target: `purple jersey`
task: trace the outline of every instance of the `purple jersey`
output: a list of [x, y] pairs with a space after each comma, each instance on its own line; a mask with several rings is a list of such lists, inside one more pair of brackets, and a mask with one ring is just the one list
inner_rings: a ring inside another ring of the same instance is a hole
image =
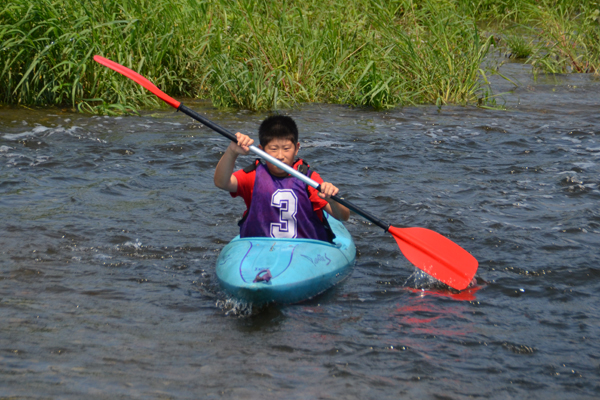
[[291, 176], [280, 178], [271, 175], [266, 166], [259, 164], [256, 169], [256, 173], [251, 204], [246, 216], [240, 227], [240, 237], [304, 238], [328, 241], [328, 235], [323, 224], [315, 213], [307, 191], [307, 185], [300, 180]]

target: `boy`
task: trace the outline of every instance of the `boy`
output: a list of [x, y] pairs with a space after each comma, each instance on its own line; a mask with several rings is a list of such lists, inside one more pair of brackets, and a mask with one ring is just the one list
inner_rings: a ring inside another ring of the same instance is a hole
[[300, 146], [297, 127], [292, 118], [278, 115], [269, 117], [262, 122], [259, 129], [259, 148], [280, 161], [306, 174], [321, 185], [321, 193], [267, 161], [265, 166], [259, 160], [244, 169], [233, 172], [237, 156], [249, 154], [249, 147], [254, 141], [249, 137], [237, 132], [238, 143], [231, 142], [215, 169], [214, 182], [217, 187], [230, 192], [232, 197], [240, 196], [244, 199], [247, 209], [240, 223], [240, 237], [306, 238], [331, 241], [323, 214], [323, 210], [337, 219], [345, 221], [349, 219], [349, 209], [332, 200], [331, 196], [338, 193], [338, 188], [328, 182], [324, 182], [316, 172], [312, 172], [302, 159], [296, 159]]

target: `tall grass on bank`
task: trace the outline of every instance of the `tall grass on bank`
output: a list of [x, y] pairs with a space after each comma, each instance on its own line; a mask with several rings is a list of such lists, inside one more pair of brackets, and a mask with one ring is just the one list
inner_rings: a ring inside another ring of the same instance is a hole
[[112, 108], [128, 108], [134, 105], [156, 105], [156, 100], [144, 93], [139, 86], [124, 81], [95, 64], [92, 59], [94, 54], [104, 54], [129, 67], [141, 71], [166, 91], [176, 95], [188, 95], [191, 91], [188, 54], [195, 44], [180, 26], [184, 21], [195, 17], [193, 8], [184, 8], [172, 1], [163, 0], [155, 1], [133, 0], [115, 1], [70, 1], [66, 0], [2, 1], [0, 11], [0, 83], [0, 98], [2, 102], [34, 105], [67, 104], [92, 111], [100, 111]]
[[[415, 10], [411, 2], [379, 0], [349, 3], [341, 2], [327, 12], [319, 2], [289, 2], [282, 8], [274, 7], [273, 3], [256, 3], [241, 5], [237, 13], [229, 19], [230, 37], [235, 38], [227, 55], [220, 55], [204, 77], [203, 86], [209, 87], [212, 100], [220, 106], [240, 105], [247, 108], [269, 108], [307, 101], [322, 101], [375, 107], [381, 109], [400, 104], [435, 103], [458, 103], [463, 104], [476, 102], [485, 95], [479, 76], [479, 65], [489, 46], [489, 41], [480, 39], [476, 26], [453, 13], [436, 11], [434, 7]], [[338, 10], [342, 7], [346, 10], [342, 16]]]
[[370, 106], [381, 109], [401, 104], [436, 103], [480, 103], [486, 94], [478, 75], [479, 62], [488, 48], [474, 24], [457, 15], [453, 7], [437, 8], [439, 2], [421, 2], [417, 8], [411, 0], [307, 0], [303, 1], [247, 0], [232, 1], [170, 0], [81, 0], [2, 0], [0, 9], [1, 73], [0, 102], [41, 105], [67, 103], [84, 111], [105, 112], [158, 104], [138, 86], [92, 62], [94, 53], [106, 56], [141, 73], [171, 95], [209, 98], [218, 107], [238, 107], [255, 110], [290, 106], [300, 102], [331, 102]]
[[539, 22], [533, 28], [542, 32], [544, 41], [539, 44], [537, 54], [531, 58], [531, 62], [539, 71], [547, 73], [600, 73], [600, 2], [595, 4], [595, 8], [590, 7], [580, 4], [578, 9], [574, 10], [562, 5], [549, 9], [535, 8], [533, 14]]
[[481, 35], [481, 20], [491, 21], [506, 33], [517, 27], [531, 31], [533, 48], [528, 60], [540, 70], [554, 72], [598, 71], [598, 15], [592, 0], [421, 0], [117, 0], [0, 0], [0, 103], [43, 105], [68, 105], [90, 112], [120, 112], [159, 103], [138, 85], [91, 61], [94, 54], [102, 55], [137, 71], [174, 97], [196, 97], [210, 99], [217, 107], [235, 107], [254, 110], [286, 107], [303, 102], [328, 102], [366, 106], [382, 109], [405, 104], [487, 104], [490, 100], [484, 73], [480, 67], [493, 42], [494, 32]]
[[534, 71], [544, 73], [600, 73], [600, 0], [459, 0], [462, 12], [481, 22], [485, 21], [492, 26], [489, 30], [505, 38], [503, 42], [510, 54], [516, 57], [523, 58], [535, 67]]

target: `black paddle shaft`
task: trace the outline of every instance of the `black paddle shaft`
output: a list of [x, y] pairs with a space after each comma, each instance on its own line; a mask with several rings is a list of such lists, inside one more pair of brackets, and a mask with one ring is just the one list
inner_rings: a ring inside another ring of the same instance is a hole
[[187, 107], [181, 103], [177, 110], [182, 112], [187, 115], [196, 120], [232, 141], [237, 143], [237, 137], [232, 133], [226, 129], [215, 123], [193, 110]]
[[340, 204], [345, 206], [352, 211], [375, 224], [380, 227], [387, 232], [390, 225], [385, 223], [372, 215], [356, 206], [343, 198], [338, 196], [339, 195], [335, 195], [330, 197]]

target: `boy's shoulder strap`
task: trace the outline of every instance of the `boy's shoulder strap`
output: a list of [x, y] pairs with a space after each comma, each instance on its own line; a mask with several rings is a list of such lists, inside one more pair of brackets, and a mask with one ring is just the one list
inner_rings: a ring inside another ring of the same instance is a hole
[[[301, 173], [310, 177], [309, 172], [309, 170], [310, 166], [302, 159], [301, 159], [297, 161], [297, 164], [296, 169]], [[310, 174], [312, 174], [312, 171], [310, 171]]]
[[261, 161], [260, 159], [256, 159], [253, 163], [243, 168], [243, 170], [246, 174], [251, 173], [251, 172], [256, 170]]

